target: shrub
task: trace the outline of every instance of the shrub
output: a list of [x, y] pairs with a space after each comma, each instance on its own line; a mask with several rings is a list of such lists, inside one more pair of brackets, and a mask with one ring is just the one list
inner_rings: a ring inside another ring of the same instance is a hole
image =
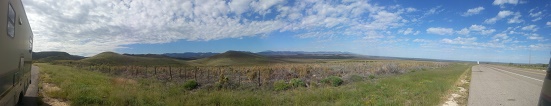
[[283, 80], [279, 80], [275, 82], [274, 81], [273, 87], [274, 85], [274, 89], [277, 91], [285, 90], [291, 87], [290, 86], [290, 85], [284, 81]]
[[290, 84], [294, 87], [306, 87], [306, 85], [302, 80], [297, 78], [294, 78], [290, 80]]
[[377, 72], [376, 73], [380, 75], [383, 74], [399, 74], [404, 73], [404, 70], [401, 68], [395, 63], [388, 63], [390, 64], [385, 64], [379, 68]]
[[369, 75], [369, 76], [370, 79], [374, 79], [376, 77], [373, 75]]
[[353, 82], [363, 81], [364, 79], [364, 77], [359, 75], [353, 74], [355, 75], [353, 75], [348, 76], [347, 80], [348, 78], [348, 81]]
[[198, 87], [198, 85], [197, 81], [193, 80], [189, 80], [185, 82], [184, 81], [183, 87], [188, 90], [190, 90], [194, 89]]
[[324, 79], [321, 80], [322, 83], [330, 84], [332, 86], [336, 86], [334, 87], [341, 85], [343, 82], [344, 81], [340, 78], [335, 76], [332, 76], [328, 77]]

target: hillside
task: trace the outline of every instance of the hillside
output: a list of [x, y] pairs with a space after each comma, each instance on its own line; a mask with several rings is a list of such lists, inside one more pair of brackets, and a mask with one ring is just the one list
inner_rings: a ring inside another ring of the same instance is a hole
[[196, 52], [198, 53], [192, 52], [187, 52], [185, 53], [166, 53], [162, 54], [162, 55], [174, 58], [186, 60], [192, 60], [204, 58], [212, 56], [219, 54], [221, 53], [204, 52]]
[[50, 51], [48, 52], [33, 52], [33, 60], [37, 61], [38, 62], [49, 62], [57, 60], [77, 60], [84, 59], [85, 57], [73, 55], [68, 54], [70, 53], [54, 51]]
[[141, 57], [122, 55], [117, 53], [111, 52], [103, 52], [92, 57], [80, 60], [78, 61], [81, 62], [91, 64], [99, 64], [120, 65], [186, 65], [186, 62], [180, 61], [174, 59], [166, 58], [161, 58]]
[[209, 66], [219, 66], [240, 65], [258, 65], [269, 64], [280, 63], [284, 63], [285, 61], [280, 60], [266, 57], [256, 54], [248, 52], [236, 51], [227, 51], [227, 52], [209, 57], [201, 59], [190, 61], [197, 64], [199, 64]]

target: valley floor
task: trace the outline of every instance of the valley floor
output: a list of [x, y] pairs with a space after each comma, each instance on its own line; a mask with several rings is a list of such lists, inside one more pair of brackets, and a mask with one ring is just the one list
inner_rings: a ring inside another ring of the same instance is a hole
[[410, 71], [406, 73], [397, 75], [382, 75], [344, 84], [336, 87], [330, 86], [316, 86], [300, 87], [283, 90], [275, 90], [271, 88], [247, 89], [197, 89], [189, 90], [180, 82], [169, 82], [142, 78], [134, 79], [121, 77], [95, 71], [88, 71], [71, 67], [39, 63], [37, 66], [41, 68], [41, 76], [40, 80], [53, 86], [59, 87], [59, 90], [42, 90], [46, 96], [65, 101], [72, 105], [157, 105], [161, 106], [168, 105], [174, 106], [193, 105], [438, 105], [443, 103], [450, 90], [455, 88], [454, 85], [462, 74], [469, 69], [472, 65], [457, 63], [445, 67], [419, 70]]

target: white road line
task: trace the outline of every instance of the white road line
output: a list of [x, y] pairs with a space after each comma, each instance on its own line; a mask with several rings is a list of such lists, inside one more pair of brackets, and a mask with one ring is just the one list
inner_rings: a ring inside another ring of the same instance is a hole
[[508, 72], [509, 73], [520, 76], [531, 79], [538, 81], [543, 82], [543, 80], [541, 80], [534, 78], [526, 76], [511, 72], [496, 68], [492, 67], [488, 67], [499, 71], [500, 71]]

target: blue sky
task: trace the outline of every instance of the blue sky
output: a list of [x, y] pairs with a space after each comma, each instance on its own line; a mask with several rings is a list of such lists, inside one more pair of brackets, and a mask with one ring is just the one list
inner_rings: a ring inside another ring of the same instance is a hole
[[551, 15], [549, 10], [551, 1], [541, 0], [458, 0], [454, 1], [442, 0], [376, 0], [369, 1], [359, 0], [305, 0], [295, 1], [273, 0], [231, 0], [227, 1], [211, 0], [199, 0], [195, 1], [181, 0], [141, 1], [124, 0], [114, 1], [110, 0], [78, 1], [73, 0], [59, 1], [25, 0], [24, 3], [35, 37], [34, 51], [66, 51], [72, 54], [91, 56], [104, 51], [113, 51], [121, 53], [167, 53], [190, 52], [223, 52], [229, 50], [237, 50], [257, 52], [268, 50], [295, 51], [344, 51], [368, 55], [460, 60], [528, 63], [530, 55], [532, 63], [547, 63], [551, 56]]

